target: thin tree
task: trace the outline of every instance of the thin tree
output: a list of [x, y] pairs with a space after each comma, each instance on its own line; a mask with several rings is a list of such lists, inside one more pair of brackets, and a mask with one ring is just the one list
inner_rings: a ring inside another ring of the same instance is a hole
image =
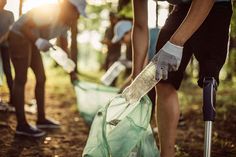
[[19, 5], [19, 16], [23, 15], [22, 14], [23, 2], [25, 0], [20, 0]]
[[77, 38], [78, 31], [77, 26], [77, 22], [76, 20], [73, 24], [73, 26], [71, 28], [71, 48], [70, 46], [71, 54], [71, 59], [75, 62], [76, 66], [75, 70], [76, 70], [77, 73], [77, 61], [78, 53]]

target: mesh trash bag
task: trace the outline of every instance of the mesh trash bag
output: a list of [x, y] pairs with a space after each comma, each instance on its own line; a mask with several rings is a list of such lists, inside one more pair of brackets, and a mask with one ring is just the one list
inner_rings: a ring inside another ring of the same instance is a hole
[[159, 157], [159, 153], [155, 142], [151, 128], [149, 122], [150, 121], [152, 105], [150, 99], [145, 95], [138, 103], [130, 105], [125, 102], [125, 99], [120, 96], [113, 99], [110, 103], [103, 108], [98, 111], [93, 122], [90, 132], [88, 140], [83, 152], [83, 157]]
[[94, 83], [82, 81], [78, 81], [74, 83], [74, 88], [76, 93], [78, 109], [80, 113], [81, 117], [83, 117], [86, 123], [91, 124], [93, 120], [94, 117], [99, 109], [103, 107], [118, 93], [119, 89], [112, 87], [101, 85]]

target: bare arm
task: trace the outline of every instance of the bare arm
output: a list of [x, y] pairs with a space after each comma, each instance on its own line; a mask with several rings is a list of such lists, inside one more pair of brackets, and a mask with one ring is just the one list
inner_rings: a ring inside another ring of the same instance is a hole
[[59, 45], [64, 51], [68, 53], [69, 56], [68, 43], [67, 38], [66, 38], [62, 36], [61, 36], [57, 38]]
[[[101, 43], [106, 45], [109, 46], [113, 43], [111, 41], [113, 36], [111, 36], [110, 30], [108, 27], [105, 32], [104, 38], [102, 39]], [[113, 31], [113, 30], [112, 29], [112, 31]]]
[[110, 40], [109, 39], [105, 37], [101, 42], [101, 43], [106, 45], [109, 46], [112, 44]]
[[[148, 47], [148, 33], [147, 18], [148, 20], [147, 13], [147, 0], [135, 0], [133, 1], [134, 9], [134, 24], [132, 37], [133, 51], [133, 67], [132, 78], [136, 77], [140, 72], [141, 72], [147, 51]], [[183, 22], [172, 36], [170, 40], [171, 43], [178, 45], [183, 46], [184, 44], [194, 33], [201, 25], [208, 15], [214, 3], [214, 0], [193, 0], [191, 6], [187, 15]]]
[[140, 72], [143, 68], [144, 61], [147, 54], [149, 40], [148, 33], [148, 23], [147, 4], [147, 0], [133, 0], [134, 16], [134, 24], [132, 34], [133, 62], [132, 74], [132, 78], [135, 78]]
[[171, 42], [177, 45], [183, 46], [184, 44], [194, 33], [201, 25], [204, 21], [208, 15], [214, 3], [214, 0], [192, 0], [192, 2], [191, 6], [187, 15], [182, 23], [176, 31], [172, 36], [170, 40], [170, 42]]

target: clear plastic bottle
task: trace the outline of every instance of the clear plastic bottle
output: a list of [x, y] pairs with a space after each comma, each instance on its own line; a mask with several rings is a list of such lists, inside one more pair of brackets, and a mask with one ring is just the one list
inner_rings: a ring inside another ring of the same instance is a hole
[[103, 84], [107, 85], [111, 85], [111, 84], [114, 80], [121, 72], [121, 71], [125, 70], [125, 66], [119, 61], [116, 61], [108, 70], [102, 77], [101, 80]]
[[126, 87], [122, 93], [122, 96], [130, 103], [135, 103], [138, 101], [154, 87], [160, 80], [161, 79], [157, 80], [156, 77], [156, 65], [158, 56], [156, 54], [153, 59], [151, 61], [141, 72], [128, 87]]
[[73, 72], [75, 68], [75, 64], [74, 61], [70, 60], [72, 59], [67, 58], [65, 62], [64, 62], [62, 66], [65, 71], [69, 73]]
[[54, 46], [52, 51], [49, 52], [50, 57], [54, 59], [57, 63], [58, 64], [67, 72], [70, 73], [75, 69], [75, 63], [69, 58], [68, 57], [67, 53], [63, 51], [60, 47]]

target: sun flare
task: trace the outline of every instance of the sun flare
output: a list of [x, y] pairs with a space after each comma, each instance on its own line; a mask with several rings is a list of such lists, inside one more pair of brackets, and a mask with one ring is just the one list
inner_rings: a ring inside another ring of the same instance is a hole
[[45, 4], [59, 3], [58, 2], [58, 0], [27, 0], [24, 2], [23, 9], [23, 13], [24, 13], [35, 7]]

